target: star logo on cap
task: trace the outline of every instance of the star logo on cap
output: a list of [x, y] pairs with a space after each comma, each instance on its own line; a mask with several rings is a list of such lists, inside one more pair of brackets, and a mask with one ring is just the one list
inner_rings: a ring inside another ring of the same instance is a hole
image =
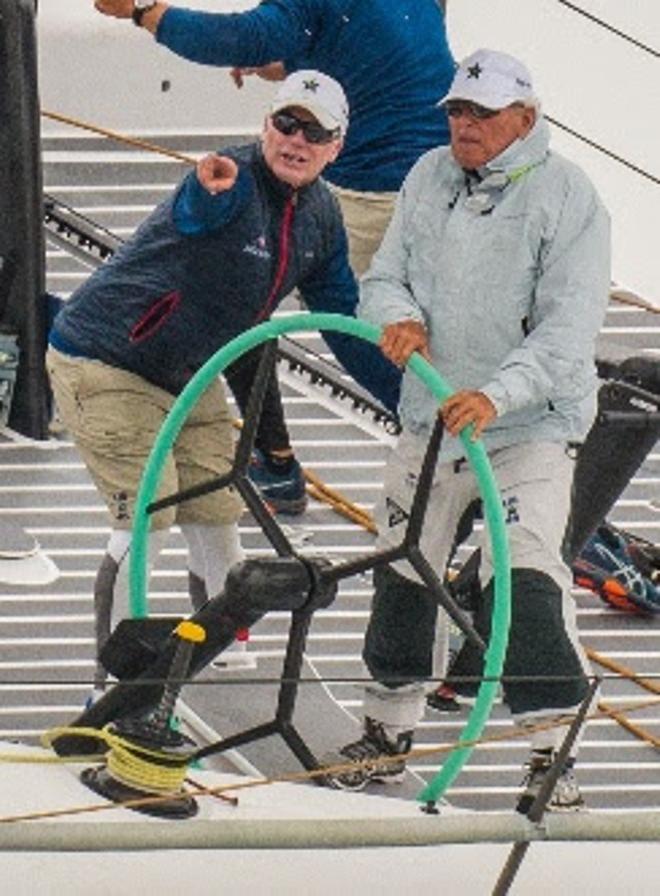
[[311, 91], [315, 93], [319, 88], [319, 81], [312, 79], [310, 80], [304, 80], [303, 85], [304, 89]]
[[483, 71], [483, 70], [478, 62], [468, 68], [468, 78], [473, 78], [478, 79]]

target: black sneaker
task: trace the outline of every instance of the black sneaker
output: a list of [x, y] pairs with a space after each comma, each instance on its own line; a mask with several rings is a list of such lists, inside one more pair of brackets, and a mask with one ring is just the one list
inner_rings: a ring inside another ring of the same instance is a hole
[[[516, 806], [516, 811], [526, 815], [531, 807], [539, 792], [553, 761], [553, 754], [548, 752], [533, 752], [526, 766], [527, 772], [522, 783], [524, 790], [520, 797]], [[557, 781], [552, 795], [547, 805], [547, 811], [576, 811], [584, 808], [584, 802], [577, 783], [571, 763], [565, 766]]]
[[307, 497], [305, 481], [302, 469], [298, 461], [294, 458], [281, 473], [275, 470], [272, 465], [267, 465], [263, 454], [256, 448], [248, 469], [248, 475], [250, 479], [274, 513], [288, 515], [298, 515], [303, 513], [307, 506]]
[[459, 703], [456, 698], [456, 692], [447, 685], [443, 684], [426, 694], [426, 702], [427, 706], [437, 711], [444, 712], [459, 712], [461, 708]]
[[383, 724], [366, 717], [364, 734], [359, 740], [346, 745], [333, 754], [327, 754], [323, 760], [323, 766], [337, 766], [355, 763], [356, 768], [329, 774], [324, 779], [326, 784], [337, 789], [353, 791], [362, 791], [369, 782], [381, 783], [401, 783], [405, 777], [406, 759], [399, 756], [408, 752], [411, 748], [413, 732], [409, 731], [399, 734], [395, 741], [390, 740], [385, 732]]

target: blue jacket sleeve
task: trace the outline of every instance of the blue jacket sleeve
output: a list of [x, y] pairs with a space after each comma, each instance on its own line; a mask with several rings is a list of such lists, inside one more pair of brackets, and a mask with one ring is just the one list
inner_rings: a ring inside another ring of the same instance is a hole
[[[349, 374], [391, 412], [397, 413], [402, 372], [384, 356], [378, 346], [351, 335], [327, 331], [323, 335], [332, 352]], [[347, 243], [344, 228], [339, 228], [335, 248], [322, 268], [300, 284], [300, 292], [309, 310], [314, 312], [335, 313], [355, 317], [358, 295], [357, 283], [348, 263]]]
[[173, 220], [178, 232], [184, 235], [202, 235], [214, 231], [227, 224], [249, 200], [252, 191], [250, 178], [246, 170], [240, 167], [237, 179], [232, 189], [215, 195], [210, 194], [200, 183], [194, 172], [189, 173], [180, 186], [174, 200], [173, 209]]
[[266, 0], [255, 8], [242, 13], [211, 13], [171, 7], [162, 16], [156, 34], [156, 40], [178, 55], [201, 64], [220, 66], [259, 66], [271, 62], [304, 54], [313, 41], [319, 22], [319, 0]]

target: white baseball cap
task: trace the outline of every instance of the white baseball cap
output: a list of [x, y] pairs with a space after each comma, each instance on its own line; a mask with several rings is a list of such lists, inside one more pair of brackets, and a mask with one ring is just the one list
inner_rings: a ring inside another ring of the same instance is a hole
[[338, 129], [342, 137], [347, 132], [349, 117], [349, 108], [347, 99], [341, 86], [336, 80], [316, 70], [299, 70], [288, 76], [282, 83], [277, 92], [271, 108], [271, 114], [288, 107], [297, 106], [310, 112], [323, 127], [330, 131]]
[[502, 52], [486, 49], [480, 49], [461, 61], [447, 95], [440, 101], [441, 105], [450, 100], [466, 100], [490, 109], [502, 109], [514, 103], [536, 104], [537, 100], [534, 94], [530, 72], [520, 60]]

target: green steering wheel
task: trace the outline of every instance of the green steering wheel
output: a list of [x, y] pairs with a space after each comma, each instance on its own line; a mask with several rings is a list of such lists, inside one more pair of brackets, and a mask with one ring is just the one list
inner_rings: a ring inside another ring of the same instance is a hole
[[[321, 330], [337, 331], [378, 343], [380, 332], [376, 327], [363, 321], [337, 314], [302, 313], [265, 322], [239, 335], [213, 355], [187, 384], [170, 410], [155, 441], [144, 471], [136, 501], [130, 560], [130, 610], [134, 619], [148, 615], [146, 592], [146, 560], [149, 523], [148, 507], [152, 502], [159, 486], [163, 463], [190, 411], [204, 391], [226, 367], [254, 347], [288, 333]], [[508, 545], [501, 500], [484, 447], [480, 440], [472, 443], [468, 427], [461, 435], [468, 460], [478, 481], [491, 544], [494, 565], [495, 591], [490, 641], [485, 656], [484, 678], [479, 687], [476, 700], [457, 744], [435, 776], [419, 794], [418, 799], [426, 803], [435, 803], [453, 782], [472, 752], [474, 742], [480, 738], [494, 703], [507, 649], [511, 610], [511, 572]], [[453, 393], [433, 367], [416, 352], [407, 364], [441, 403]]]

